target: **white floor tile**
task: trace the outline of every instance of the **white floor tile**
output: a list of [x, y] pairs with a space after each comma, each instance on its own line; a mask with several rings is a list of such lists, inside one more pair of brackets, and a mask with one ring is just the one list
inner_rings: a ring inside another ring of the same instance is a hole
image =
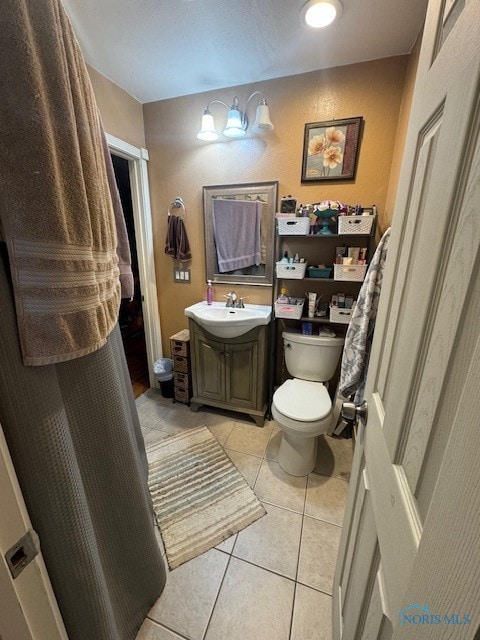
[[172, 408], [153, 425], [152, 428], [159, 429], [167, 432], [173, 435], [189, 429], [203, 425], [202, 416], [192, 411], [184, 405], [176, 405]]
[[237, 421], [234, 426], [232, 431], [224, 444], [225, 448], [231, 449], [239, 452], [263, 457], [271, 432], [271, 428], [267, 427], [259, 427], [253, 424], [249, 424]]
[[232, 557], [228, 567], [212, 617], [204, 640], [288, 640], [289, 636], [294, 594], [294, 582]]
[[328, 594], [332, 594], [332, 586], [340, 538], [340, 527], [305, 516], [303, 525], [297, 581], [303, 584], [322, 591]]
[[295, 580], [297, 568], [303, 517], [297, 513], [268, 504], [264, 504], [267, 514], [240, 532], [233, 552], [234, 556], [275, 572]]
[[231, 554], [237, 539], [238, 534], [233, 534], [235, 535], [231, 536], [225, 540], [215, 547], [217, 549], [229, 554]]
[[252, 489], [258, 476], [258, 473], [262, 463], [262, 459], [255, 456], [231, 450], [225, 448], [225, 452], [230, 458], [236, 467], [244, 477]]
[[267, 447], [265, 454], [265, 457], [270, 460], [277, 461], [278, 457], [278, 453], [280, 446], [282, 436], [282, 432], [280, 428], [274, 422], [273, 424], [272, 432]]
[[144, 622], [135, 640], [183, 640], [183, 637], [176, 634], [171, 631], [147, 618]]
[[292, 628], [290, 640], [332, 640], [332, 597], [297, 583], [295, 598], [294, 610]]
[[283, 471], [278, 463], [270, 460], [263, 460], [254, 488], [256, 494], [259, 500], [298, 512], [303, 513], [305, 501], [307, 478], [291, 476]]
[[202, 640], [229, 559], [228, 555], [214, 549], [186, 563], [168, 574], [166, 588], [149, 613], [149, 617], [155, 621], [193, 640]]
[[144, 428], [153, 428], [159, 421], [167, 416], [171, 409], [171, 408], [151, 400], [147, 399], [142, 402], [137, 404], [137, 410], [141, 427]]
[[342, 525], [344, 512], [348, 490], [348, 483], [338, 478], [334, 478], [316, 474], [308, 475], [305, 511], [305, 514], [340, 526]]
[[231, 433], [233, 429], [235, 423], [231, 420], [224, 420], [220, 422], [216, 422], [212, 423], [210, 420], [206, 422], [206, 425], [214, 436], [215, 436], [220, 444], [223, 445]]
[[316, 465], [314, 469], [315, 473], [341, 478], [348, 481], [350, 478], [350, 473], [353, 457], [353, 444], [351, 439], [346, 439], [327, 436], [328, 435], [319, 437], [318, 442], [317, 456]]

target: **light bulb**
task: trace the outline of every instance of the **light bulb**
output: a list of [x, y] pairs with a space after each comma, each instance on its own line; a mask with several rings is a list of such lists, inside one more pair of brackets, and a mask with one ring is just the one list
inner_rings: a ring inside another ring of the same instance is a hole
[[317, 28], [321, 28], [327, 26], [333, 22], [337, 16], [341, 15], [341, 4], [336, 0], [326, 0], [322, 1], [314, 0], [309, 0], [303, 7], [301, 12], [304, 20], [310, 27]]
[[207, 109], [203, 114], [202, 119], [201, 128], [197, 135], [197, 138], [204, 141], [217, 141], [219, 136], [215, 129], [215, 126], [213, 116]]

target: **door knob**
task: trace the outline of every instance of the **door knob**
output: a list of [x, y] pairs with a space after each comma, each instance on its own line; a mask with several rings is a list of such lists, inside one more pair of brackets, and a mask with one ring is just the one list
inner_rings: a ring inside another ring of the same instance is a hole
[[342, 403], [342, 410], [341, 412], [342, 416], [345, 420], [353, 422], [361, 420], [366, 423], [368, 415], [368, 405], [366, 401], [363, 401], [361, 405], [356, 405], [352, 402], [346, 402]]

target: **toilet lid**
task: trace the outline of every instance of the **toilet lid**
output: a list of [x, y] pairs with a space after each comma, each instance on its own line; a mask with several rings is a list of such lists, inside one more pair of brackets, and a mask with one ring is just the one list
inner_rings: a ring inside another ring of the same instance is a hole
[[278, 411], [287, 417], [296, 420], [305, 422], [321, 420], [330, 413], [332, 406], [330, 397], [326, 388], [321, 382], [313, 382], [296, 379], [289, 379], [280, 386], [275, 392], [273, 397], [273, 401]]

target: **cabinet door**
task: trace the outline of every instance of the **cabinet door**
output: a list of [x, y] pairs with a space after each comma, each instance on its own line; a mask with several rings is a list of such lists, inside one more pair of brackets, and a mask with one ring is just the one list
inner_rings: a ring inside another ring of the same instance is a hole
[[232, 404], [233, 408], [236, 406], [240, 408], [248, 407], [249, 408], [257, 408], [257, 399], [259, 379], [258, 368], [258, 340], [243, 343], [226, 345], [226, 401]]
[[194, 362], [195, 366], [193, 371], [194, 381], [194, 392], [197, 397], [217, 401], [224, 401], [225, 397], [225, 351], [226, 347], [221, 343], [207, 339], [195, 332], [194, 337]]

